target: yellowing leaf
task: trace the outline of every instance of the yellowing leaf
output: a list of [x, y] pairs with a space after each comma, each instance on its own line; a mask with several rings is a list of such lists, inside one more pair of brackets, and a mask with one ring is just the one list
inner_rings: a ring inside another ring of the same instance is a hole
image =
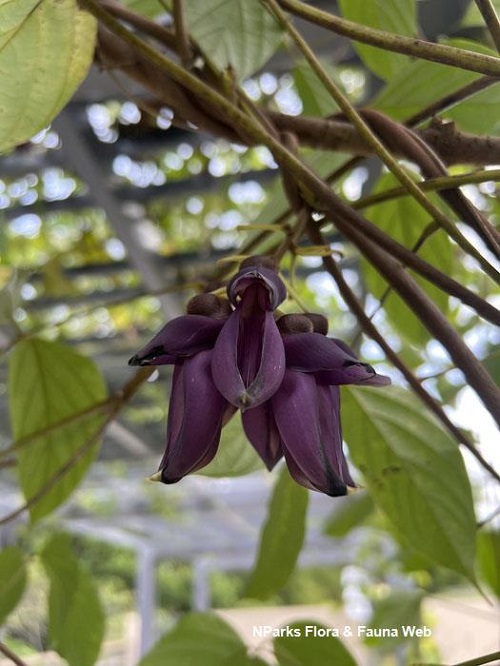
[[65, 105], [85, 76], [92, 62], [96, 32], [96, 21], [89, 13], [80, 9], [77, 0], [24, 0], [2, 2], [0, 9], [0, 151], [8, 150], [25, 141], [46, 126]]

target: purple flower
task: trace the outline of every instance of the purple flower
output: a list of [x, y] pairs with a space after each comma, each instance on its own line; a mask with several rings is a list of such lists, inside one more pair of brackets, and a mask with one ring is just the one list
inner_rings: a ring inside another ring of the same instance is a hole
[[209, 293], [194, 297], [188, 304], [187, 314], [171, 321], [140, 351], [128, 362], [132, 365], [154, 365], [173, 364], [174, 368], [168, 418], [166, 449], [156, 477], [165, 483], [173, 483], [207, 465], [216, 454], [223, 426], [240, 408], [245, 433], [269, 470], [284, 456], [290, 472], [297, 482], [307, 487], [333, 496], [346, 494], [348, 486], [354, 486], [342, 448], [339, 384], [386, 385], [390, 378], [378, 375], [371, 366], [360, 361], [349, 347], [339, 340], [327, 338], [327, 321], [320, 315], [283, 315], [276, 322], [274, 311], [286, 297], [286, 290], [273, 264], [265, 258], [252, 257], [243, 263], [227, 287], [228, 301]]
[[370, 365], [361, 362], [350, 348], [341, 341], [326, 337], [326, 320], [319, 315], [285, 315], [278, 320], [278, 326], [282, 335], [286, 357], [286, 369], [282, 383], [269, 401], [244, 413], [242, 417], [244, 428], [247, 436], [270, 470], [284, 454], [289, 471], [296, 481], [306, 487], [334, 496], [347, 494], [347, 486], [355, 486], [348, 469], [342, 447], [342, 435], [340, 417], [340, 392], [338, 386], [342, 384], [359, 384], [378, 386], [389, 384], [390, 378], [378, 375]]
[[141, 350], [129, 361], [130, 365], [155, 365], [174, 364], [174, 368], [167, 426], [167, 441], [165, 453], [159, 467], [158, 479], [166, 483], [175, 483], [188, 474], [196, 471], [208, 464], [216, 454], [223, 425], [236, 411], [223, 397], [216, 388], [212, 378], [211, 361], [214, 345], [232, 310], [228, 302], [211, 294], [203, 294], [193, 298], [188, 305], [188, 314], [172, 320]]
[[253, 257], [243, 263], [240, 270], [230, 282], [227, 291], [229, 300], [235, 308], [217, 338], [212, 357], [212, 374], [215, 385], [228, 402], [244, 411], [264, 403], [277, 391], [283, 379], [285, 368], [285, 353], [282, 338], [276, 324], [273, 312], [286, 297], [286, 290], [275, 269], [269, 261]]

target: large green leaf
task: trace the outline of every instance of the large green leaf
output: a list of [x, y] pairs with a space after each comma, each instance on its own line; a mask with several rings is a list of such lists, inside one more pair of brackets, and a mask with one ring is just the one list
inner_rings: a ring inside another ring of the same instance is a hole
[[330, 536], [339, 538], [348, 534], [350, 530], [363, 523], [367, 517], [373, 513], [374, 507], [373, 501], [369, 493], [361, 491], [339, 499], [333, 508], [333, 512], [326, 524], [324, 530], [325, 534]]
[[[383, 30], [401, 35], [416, 36], [417, 32], [415, 0], [339, 0], [339, 4], [343, 17], [366, 26]], [[410, 61], [408, 57], [353, 41], [354, 48], [367, 67], [383, 79], [390, 79], [395, 75]]]
[[263, 468], [263, 463], [256, 452], [247, 439], [243, 430], [240, 418], [233, 417], [228, 424], [224, 427], [217, 455], [210, 464], [198, 473], [213, 477], [242, 476]]
[[152, 649], [140, 662], [138, 666], [194, 666], [199, 664], [203, 666], [228, 666], [251, 663], [246, 660], [246, 648], [238, 635], [224, 620], [212, 613], [188, 613], [182, 617], [173, 630], [164, 635]]
[[485, 367], [492, 377], [496, 383], [500, 385], [500, 345], [496, 345], [487, 357], [482, 361]]
[[245, 593], [247, 597], [259, 599], [267, 599], [284, 586], [293, 571], [304, 540], [308, 497], [308, 491], [291, 480], [287, 469], [283, 467], [271, 499], [268, 516], [261, 535], [261, 541], [257, 561], [248, 583]]
[[393, 650], [395, 645], [408, 641], [411, 634], [403, 631], [402, 627], [421, 627], [421, 602], [424, 594], [419, 590], [394, 590], [388, 596], [374, 602], [374, 610], [368, 628], [372, 630], [389, 629], [395, 629], [398, 635], [377, 637], [375, 631], [366, 633], [365, 644], [376, 646], [383, 650]]
[[97, 660], [104, 634], [105, 624], [104, 614], [94, 581], [86, 570], [82, 568], [71, 547], [69, 537], [58, 533], [47, 543], [41, 554], [41, 559], [50, 580], [49, 607], [49, 635], [54, 648], [71, 666], [93, 666]]
[[[335, 631], [315, 621], [300, 621], [288, 625], [289, 635], [278, 636], [273, 641], [276, 655], [280, 666], [318, 666], [322, 665], [349, 666], [356, 666], [355, 660], [336, 635], [339, 630]], [[330, 634], [324, 633], [330, 631]]]
[[282, 38], [281, 28], [260, 2], [243, 0], [185, 0], [184, 5], [189, 31], [209, 59], [221, 70], [232, 69], [240, 80], [248, 77], [262, 67], [278, 48]]
[[[413, 247], [426, 227], [433, 219], [412, 197], [401, 197], [369, 208], [365, 213], [366, 217], [392, 238], [398, 241], [409, 249]], [[393, 290], [385, 301], [384, 308], [392, 325], [410, 341], [420, 346], [429, 340], [430, 334], [417, 317]], [[446, 233], [440, 230], [426, 240], [418, 254], [446, 274], [450, 274], [453, 267], [453, 248]], [[380, 299], [387, 287], [387, 282], [367, 261], [363, 261], [362, 268], [367, 286], [376, 299]], [[419, 276], [414, 276], [416, 281], [444, 313], [448, 312], [448, 295]], [[399, 184], [392, 174], [384, 174], [375, 187], [375, 192], [383, 191]]]
[[[330, 94], [307, 61], [303, 60], [297, 64], [293, 71], [293, 76], [296, 88], [302, 102], [303, 110], [303, 114], [309, 116], [326, 116], [335, 113], [339, 110], [337, 105]], [[328, 63], [321, 63], [331, 77], [339, 84], [337, 78], [335, 69]]]
[[89, 13], [80, 9], [77, 0], [3, 0], [0, 6], [0, 152], [7, 150], [27, 140], [50, 122], [65, 105], [87, 73], [93, 58], [96, 30], [96, 21]]
[[480, 531], [478, 541], [478, 563], [479, 573], [497, 597], [500, 599], [500, 531]]
[[16, 607], [22, 596], [26, 586], [26, 570], [23, 552], [16, 546], [9, 546], [0, 551], [0, 627], [12, 610]]
[[[476, 2], [470, 2], [467, 10], [461, 22], [461, 26], [485, 26], [485, 22], [483, 17]], [[496, 10], [497, 14], [500, 13], [500, 0], [491, 0], [493, 6]]]
[[378, 388], [342, 388], [344, 434], [353, 460], [362, 473], [373, 498], [394, 525], [402, 540], [434, 563], [446, 566], [474, 580], [473, 568], [475, 555], [476, 527], [470, 483], [457, 445], [413, 394], [397, 387]]
[[[401, 120], [408, 118], [433, 102], [457, 91], [464, 86], [479, 78], [478, 74], [441, 64], [420, 60], [415, 60], [404, 67], [391, 78], [373, 102], [373, 107], [389, 115], [394, 119]], [[500, 106], [500, 85], [496, 84], [456, 104], [442, 114], [446, 118], [455, 120], [463, 131], [481, 133], [496, 134], [500, 133], [500, 122], [498, 110]], [[466, 40], [448, 40], [446, 44], [459, 48], [495, 56], [493, 51], [477, 43]]]
[[[82, 411], [107, 397], [103, 379], [97, 367], [91, 359], [84, 358], [65, 345], [38, 339], [26, 339], [16, 346], [9, 360], [9, 404], [13, 435], [17, 440], [47, 428]], [[102, 416], [93, 415], [62, 427], [19, 449], [18, 456], [18, 469], [20, 485], [27, 500], [35, 496], [86, 443], [96, 432], [102, 422]], [[96, 445], [77, 460], [69, 472], [57, 481], [49, 491], [30, 508], [32, 520], [36, 520], [50, 512], [67, 498], [81, 480], [96, 453]]]
[[10, 37], [13, 30], [18, 30], [27, 17], [40, 2], [40, 0], [0, 0], [0, 48]]

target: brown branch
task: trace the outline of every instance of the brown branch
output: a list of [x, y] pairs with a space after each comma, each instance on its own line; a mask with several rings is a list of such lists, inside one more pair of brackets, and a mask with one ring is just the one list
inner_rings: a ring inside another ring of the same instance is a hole
[[[288, 131], [296, 135], [301, 145], [318, 149], [345, 152], [361, 156], [373, 155], [373, 151], [350, 123], [344, 120], [334, 120], [303, 116], [290, 116], [268, 110], [267, 114], [280, 132]], [[478, 136], [459, 131], [454, 123], [437, 121], [428, 128], [413, 131], [431, 147], [446, 165], [460, 164], [481, 165], [500, 163], [500, 138], [491, 136]], [[397, 157], [404, 157], [399, 146], [395, 146]]]
[[152, 93], [162, 102], [160, 106], [168, 106], [180, 120], [191, 123], [199, 129], [232, 141], [237, 141], [241, 142], [241, 138], [233, 128], [224, 124], [215, 112], [210, 113], [210, 107], [201, 107], [192, 102], [184, 87], [163, 71], [150, 62], [139, 52], [107, 29], [99, 25], [98, 40], [96, 55], [97, 62], [104, 69], [118, 69], [126, 75]]
[[146, 35], [154, 38], [174, 52], [178, 52], [178, 43], [175, 33], [169, 28], [161, 25], [141, 15], [134, 12], [123, 5], [111, 0], [101, 0], [102, 6], [112, 15], [128, 23], [142, 32]]
[[187, 30], [183, 7], [182, 0], [173, 0], [173, 11], [176, 37], [178, 48], [182, 63], [184, 67], [189, 68], [193, 55]]
[[[405, 157], [415, 162], [420, 168], [425, 178], [431, 178], [448, 175], [444, 165], [432, 150], [416, 133], [377, 111], [367, 109], [360, 111], [363, 117], [374, 131], [381, 136], [386, 146], [391, 150], [398, 147]], [[496, 229], [464, 195], [460, 190], [448, 189], [440, 192], [440, 195], [465, 223], [475, 230], [485, 244], [495, 255], [500, 256], [500, 235]]]
[[[425, 405], [431, 410], [457, 442], [463, 445], [477, 458], [480, 463], [496, 480], [500, 481], [500, 475], [482, 456], [461, 430], [456, 427], [439, 404], [425, 389], [419, 380], [387, 342], [365, 312], [363, 306], [344, 278], [342, 272], [335, 261], [331, 256], [321, 258], [325, 269], [335, 281], [342, 297], [350, 310], [356, 317], [361, 328], [366, 335], [375, 341], [395, 367], [399, 369], [412, 389]], [[312, 243], [320, 245], [325, 243], [325, 239], [315, 224], [311, 223], [308, 228], [308, 234]]]
[[[327, 184], [299, 159], [292, 154], [261, 125], [230, 100], [178, 65], [158, 52], [118, 23], [94, 0], [80, 0], [83, 5], [114, 32], [130, 44], [155, 65], [191, 92], [201, 104], [217, 108], [222, 116], [234, 127], [241, 127], [255, 142], [265, 144], [281, 164], [299, 180], [301, 186], [315, 196], [320, 205], [336, 218], [337, 228], [358, 247], [360, 251], [375, 263], [389, 255], [377, 253], [378, 248], [371, 243], [359, 229], [361, 224], [367, 224], [370, 230], [372, 225], [344, 203], [330, 188]], [[470, 351], [457, 333], [412, 279], [392, 260], [389, 270], [390, 276], [385, 272], [390, 282], [401, 280], [400, 292], [414, 309], [422, 305], [422, 310], [419, 314], [420, 319], [447, 349], [456, 364], [464, 373], [467, 380], [496, 419], [500, 421], [500, 393], [483, 367]]]

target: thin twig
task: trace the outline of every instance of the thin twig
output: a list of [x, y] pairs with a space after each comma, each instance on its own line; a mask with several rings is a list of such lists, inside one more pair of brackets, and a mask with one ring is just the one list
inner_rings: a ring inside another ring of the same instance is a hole
[[15, 664], [18, 666], [28, 666], [28, 664], [13, 652], [2, 642], [0, 642], [0, 652], [2, 653]]
[[[460, 175], [436, 177], [422, 182], [419, 185], [426, 191], [433, 191], [447, 189], [455, 189], [464, 185], [482, 183], [490, 181], [496, 182], [500, 181], [500, 169], [494, 169], [490, 170], [480, 170]], [[408, 191], [402, 187], [398, 187], [371, 194], [359, 199], [351, 204], [354, 209], [364, 209], [373, 205], [398, 198], [409, 196]]]
[[155, 370], [154, 367], [149, 368], [141, 368], [123, 388], [117, 395], [117, 399], [106, 418], [93, 435], [80, 447], [76, 450], [73, 454], [45, 483], [39, 490], [35, 493], [22, 505], [17, 509], [6, 515], [0, 519], [0, 526], [11, 522], [28, 510], [34, 506], [54, 488], [60, 480], [64, 478], [71, 470], [78, 461], [91, 451], [97, 443], [107, 427], [115, 417], [126, 402], [128, 402], [138, 389]]
[[500, 22], [493, 4], [490, 0], [474, 0], [479, 9], [498, 51], [500, 52]]
[[177, 44], [176, 37], [172, 30], [157, 23], [131, 10], [119, 3], [107, 0], [101, 0], [102, 6], [113, 15], [125, 21], [149, 36], [154, 38], [175, 52], [177, 51]]
[[[500, 274], [474, 246], [468, 239], [464, 237], [451, 220], [436, 206], [429, 199], [419, 186], [398, 162], [391, 153], [372, 130], [369, 123], [354, 107], [328, 74], [307, 43], [282, 10], [276, 0], [261, 0], [292, 38], [304, 56], [311, 67], [341, 110], [356, 129], [361, 137], [366, 142], [401, 183], [426, 211], [440, 224], [462, 249], [476, 259], [486, 273], [496, 281], [500, 283]], [[383, 121], [383, 116], [370, 110], [370, 118], [379, 120]], [[497, 250], [497, 244], [493, 240], [493, 251]], [[410, 139], [402, 133], [401, 140]], [[488, 234], [484, 240], [489, 244], [490, 238]], [[395, 123], [391, 121], [392, 129], [396, 127]]]
[[180, 55], [183, 66], [189, 68], [191, 63], [192, 53], [184, 12], [182, 0], [173, 0], [173, 12], [175, 28], [176, 38], [178, 46], [178, 51]]
[[[333, 277], [339, 289], [340, 294], [358, 321], [361, 328], [366, 335], [375, 341], [395, 367], [399, 369], [414, 392], [421, 400], [437, 417], [456, 441], [465, 446], [480, 463], [496, 480], [500, 482], [500, 474], [485, 460], [477, 449], [469, 440], [461, 430], [456, 427], [438, 403], [426, 390], [419, 379], [401, 359], [381, 334], [365, 312], [363, 306], [344, 278], [340, 269], [332, 257], [323, 257], [323, 264], [328, 273]], [[308, 228], [309, 237], [314, 244], [321, 244], [325, 240], [315, 224], [311, 223]]]
[[385, 50], [400, 53], [421, 59], [428, 60], [479, 73], [496, 77], [500, 77], [500, 59], [495, 57], [476, 53], [471, 51], [434, 43], [410, 37], [403, 36], [368, 27], [342, 18], [297, 0], [279, 0], [279, 4], [290, 13], [333, 32], [350, 38], [357, 41], [381, 48]]
[[[257, 142], [266, 145], [287, 170], [298, 178], [302, 187], [309, 189], [322, 205], [337, 219], [336, 223], [339, 230], [367, 256], [371, 255], [373, 261], [385, 260], [388, 255], [372, 254], [378, 249], [360, 230], [361, 225], [367, 226], [374, 236], [376, 227], [370, 224], [341, 200], [322, 179], [291, 153], [251, 117], [246, 114], [231, 101], [168, 58], [159, 53], [148, 44], [130, 32], [112, 17], [94, 0], [81, 0], [81, 4], [113, 31], [135, 47], [143, 55], [194, 94], [200, 103], [205, 102], [213, 108], [217, 108], [234, 127], [242, 127], [245, 134], [249, 135]], [[412, 279], [398, 266], [391, 265], [391, 278], [402, 283], [401, 287], [413, 308], [418, 310], [420, 303], [425, 304], [425, 314], [419, 313], [421, 320], [445, 347], [458, 367], [464, 372], [467, 380], [496, 419], [500, 421], [500, 391], [494, 384], [490, 376], [470, 351], [461, 338], [438, 309], [432, 306], [428, 298]], [[429, 315], [432, 321], [425, 321]], [[389, 238], [382, 234], [383, 239]]]
[[68, 416], [37, 431], [18, 439], [7, 447], [0, 450], [0, 458], [7, 457], [11, 454], [35, 442], [41, 438], [46, 437], [69, 425], [74, 424], [108, 409], [112, 410], [115, 403], [120, 401], [120, 396], [114, 395], [105, 399]]
[[417, 126], [422, 122], [438, 114], [451, 108], [461, 102], [483, 90], [499, 82], [498, 77], [483, 76], [469, 83], [455, 91], [437, 100], [418, 112], [406, 119], [405, 124], [411, 127]]

